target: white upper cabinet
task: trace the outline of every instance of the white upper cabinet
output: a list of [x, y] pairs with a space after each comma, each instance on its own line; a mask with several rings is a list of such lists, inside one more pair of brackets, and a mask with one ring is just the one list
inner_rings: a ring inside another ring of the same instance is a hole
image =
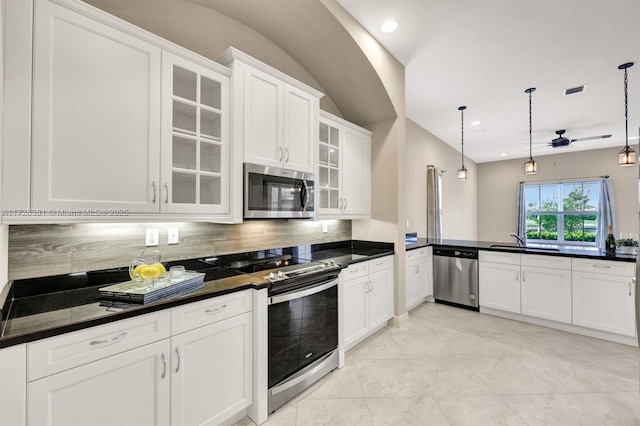
[[163, 52], [163, 73], [162, 167], [161, 210], [168, 212], [189, 213], [206, 213], [229, 214], [230, 204], [230, 161], [228, 105], [229, 99], [229, 78], [207, 68], [167, 52]]
[[369, 218], [371, 214], [371, 132], [321, 110], [320, 115], [318, 149], [318, 216], [322, 218], [336, 217], [345, 218]]
[[159, 210], [152, 183], [159, 184], [160, 96], [160, 71], [161, 49], [97, 20], [50, 1], [35, 1], [33, 93], [32, 209], [89, 209], [116, 208], [138, 213], [154, 212]]
[[[38, 215], [2, 217], [6, 223], [76, 221], [155, 219], [161, 214], [168, 219], [193, 219], [226, 222], [242, 221], [242, 158], [234, 151], [230, 136], [230, 69], [220, 65], [81, 2], [68, 0], [34, 0], [32, 24], [30, 8], [13, 6], [7, 9], [8, 20], [27, 23], [33, 31], [33, 37], [19, 25], [9, 26], [7, 37], [13, 45], [7, 52], [6, 85], [15, 81], [20, 90], [8, 92], [4, 105], [22, 112], [20, 116], [12, 116], [13, 125], [5, 131], [3, 165], [13, 164], [6, 169], [5, 180], [13, 180], [14, 185], [3, 184], [3, 208], [35, 211]], [[34, 88], [31, 94], [22, 79], [26, 73]], [[33, 67], [25, 60], [23, 50], [33, 57]], [[32, 114], [22, 105], [25, 97], [29, 99]], [[32, 123], [32, 132], [26, 129], [22, 122]]]
[[217, 61], [233, 69], [232, 86], [234, 100], [233, 113], [233, 132], [236, 143], [243, 144], [245, 162], [277, 167], [312, 173], [315, 167], [315, 145], [317, 138], [317, 132], [320, 92], [304, 84], [233, 48], [229, 48]]

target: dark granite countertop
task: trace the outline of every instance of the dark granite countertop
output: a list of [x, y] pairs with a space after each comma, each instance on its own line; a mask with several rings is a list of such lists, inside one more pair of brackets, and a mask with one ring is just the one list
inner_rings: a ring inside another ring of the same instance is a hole
[[273, 249], [222, 256], [205, 259], [190, 259], [164, 263], [167, 268], [175, 264], [182, 264], [189, 270], [195, 270], [206, 273], [204, 286], [186, 295], [146, 304], [138, 304], [104, 300], [98, 290], [110, 284], [129, 280], [127, 268], [71, 274], [15, 281], [9, 290], [5, 303], [0, 302], [0, 348], [28, 342], [177, 306], [241, 290], [266, 288], [271, 284], [255, 274], [242, 273], [225, 267], [235, 262], [286, 254], [309, 261], [333, 260], [342, 266], [394, 254], [393, 244], [361, 241], [354, 240], [341, 242]]
[[[438, 240], [423, 238], [418, 238], [417, 240], [406, 244], [405, 249], [410, 250], [428, 246], [457, 247], [517, 253], [536, 254], [567, 257], [573, 257], [632, 262], [636, 261], [636, 255], [618, 254], [615, 256], [608, 256], [600, 250], [590, 247], [569, 246], [537, 245], [530, 244], [526, 248], [518, 247], [514, 244], [510, 243], [460, 240], [450, 240], [444, 239]], [[550, 248], [557, 249], [557, 251], [544, 250]], [[501, 247], [495, 247], [496, 245]]]

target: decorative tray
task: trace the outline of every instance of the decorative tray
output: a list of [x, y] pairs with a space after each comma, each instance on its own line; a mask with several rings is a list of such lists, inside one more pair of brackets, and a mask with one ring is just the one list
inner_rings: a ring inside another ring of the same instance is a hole
[[128, 281], [101, 288], [99, 290], [100, 295], [104, 298], [144, 304], [164, 299], [183, 295], [200, 288], [204, 287], [204, 281], [205, 273], [200, 273], [192, 271], [187, 271], [181, 275], [176, 277], [169, 273], [165, 276], [138, 281]]

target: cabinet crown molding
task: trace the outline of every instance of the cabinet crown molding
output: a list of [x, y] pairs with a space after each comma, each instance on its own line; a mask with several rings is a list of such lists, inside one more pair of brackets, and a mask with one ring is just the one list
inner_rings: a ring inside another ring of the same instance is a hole
[[296, 88], [317, 97], [318, 99], [323, 97], [325, 94], [317, 90], [272, 67], [245, 53], [233, 47], [228, 47], [215, 61], [229, 68], [234, 60], [244, 63], [271, 75]]

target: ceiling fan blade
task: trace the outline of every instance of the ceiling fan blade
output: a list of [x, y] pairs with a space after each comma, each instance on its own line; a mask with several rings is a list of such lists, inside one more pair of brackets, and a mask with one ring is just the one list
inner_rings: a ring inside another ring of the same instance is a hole
[[608, 135], [602, 135], [598, 136], [586, 137], [573, 139], [569, 142], [584, 141], [601, 139], [606, 139], [611, 137], [613, 135], [609, 134], [606, 134]]

